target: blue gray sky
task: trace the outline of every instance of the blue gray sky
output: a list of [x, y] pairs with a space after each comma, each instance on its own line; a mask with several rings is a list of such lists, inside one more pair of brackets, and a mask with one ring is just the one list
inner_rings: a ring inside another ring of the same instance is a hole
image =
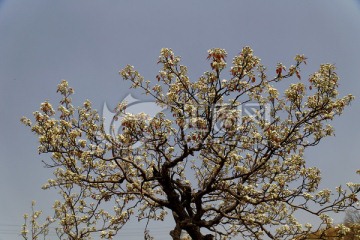
[[[22, 214], [30, 210], [31, 200], [36, 200], [39, 208], [50, 215], [52, 202], [56, 197], [56, 191], [42, 191], [41, 186], [51, 175], [51, 170], [43, 168], [41, 161], [47, 158], [37, 154], [37, 138], [18, 121], [23, 115], [30, 116], [43, 100], [57, 101], [56, 85], [65, 78], [75, 89], [74, 101], [79, 105], [87, 98], [91, 100], [95, 108], [101, 109], [105, 101], [111, 107], [128, 94], [130, 85], [118, 76], [118, 71], [128, 63], [133, 65], [148, 79], [153, 79], [159, 70], [156, 63], [161, 47], [170, 47], [183, 58], [183, 63], [189, 67], [191, 78], [195, 79], [208, 69], [205, 52], [210, 48], [218, 47], [227, 49], [230, 58], [236, 55], [243, 46], [250, 45], [268, 68], [274, 67], [278, 61], [289, 65], [295, 54], [302, 53], [309, 58], [307, 67], [303, 70], [303, 77], [317, 70], [321, 63], [334, 63], [341, 78], [340, 95], [351, 93], [358, 97], [342, 116], [335, 121], [336, 137], [329, 138], [307, 153], [308, 163], [323, 169], [323, 187], [335, 188], [333, 186], [360, 179], [353, 173], [359, 168], [360, 104], [360, 3], [354, 0], [338, 1], [333, 0], [303, 1], [280, 0], [276, 1], [261, 0], [194, 1], [184, 0], [124, 1], [66, 0], [59, 1], [39, 0], [0, 0], [0, 191], [0, 240], [11, 240], [20, 239], [19, 232], [22, 222]], [[168, 239], [171, 222], [153, 225], [153, 232], [157, 239]], [[123, 236], [127, 239], [144, 239], [137, 223], [131, 223]], [[343, 217], [339, 215], [335, 222], [341, 222]], [[134, 96], [143, 97], [135, 91]]]

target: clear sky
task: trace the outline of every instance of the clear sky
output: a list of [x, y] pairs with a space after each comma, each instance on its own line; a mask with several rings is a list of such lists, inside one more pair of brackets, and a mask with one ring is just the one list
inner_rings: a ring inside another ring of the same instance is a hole
[[[30, 210], [31, 200], [36, 200], [40, 208], [50, 215], [52, 202], [56, 197], [56, 190], [44, 191], [39, 187], [51, 176], [52, 170], [43, 168], [41, 161], [47, 158], [37, 154], [37, 138], [18, 121], [23, 115], [30, 116], [43, 100], [49, 99], [53, 102], [57, 99], [56, 86], [62, 78], [68, 80], [76, 92], [74, 99], [78, 105], [88, 97], [100, 111], [105, 101], [112, 107], [128, 94], [129, 83], [122, 81], [118, 74], [119, 70], [128, 63], [133, 65], [148, 79], [153, 79], [158, 71], [157, 58], [162, 47], [170, 47], [183, 58], [183, 63], [189, 67], [191, 76], [194, 80], [209, 68], [205, 53], [209, 48], [218, 47], [227, 49], [230, 59], [239, 52], [243, 46], [250, 45], [266, 66], [273, 68], [278, 61], [289, 65], [295, 54], [302, 53], [309, 58], [307, 67], [302, 71], [305, 76], [316, 70], [321, 63], [334, 63], [341, 78], [340, 94], [353, 93], [357, 98], [343, 116], [335, 121], [336, 137], [329, 138], [306, 154], [309, 164], [320, 167], [323, 172], [323, 186], [333, 188], [337, 185], [360, 180], [354, 173], [359, 167], [360, 131], [358, 125], [360, 118], [360, 3], [354, 0], [337, 1], [333, 0], [302, 1], [282, 0], [273, 1], [265, 0], [190, 1], [158, 0], [149, 1], [115, 0], [63, 0], [59, 1], [39, 0], [0, 0], [0, 213], [0, 240], [11, 240], [20, 239], [19, 232], [22, 222], [22, 214]], [[152, 231], [157, 239], [168, 239], [171, 222], [153, 224]], [[137, 223], [132, 223], [123, 235], [125, 239], [143, 239], [142, 230]], [[334, 222], [342, 222], [341, 215]], [[144, 97], [135, 92], [138, 98]]]

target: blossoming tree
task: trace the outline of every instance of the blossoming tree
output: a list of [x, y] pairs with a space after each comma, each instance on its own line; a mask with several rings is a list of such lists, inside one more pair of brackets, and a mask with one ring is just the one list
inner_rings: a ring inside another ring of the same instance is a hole
[[[186, 236], [190, 239], [229, 239], [233, 237], [249, 239], [300, 239], [310, 233], [333, 225], [328, 213], [343, 211], [356, 205], [359, 185], [350, 182], [346, 188], [338, 187], [332, 192], [327, 189], [319, 190], [320, 170], [305, 163], [304, 150], [318, 144], [324, 137], [333, 135], [333, 128], [328, 124], [336, 115], [341, 115], [344, 109], [353, 99], [352, 94], [339, 98], [337, 90], [339, 79], [332, 64], [324, 64], [305, 81], [301, 80], [300, 67], [307, 61], [303, 55], [296, 55], [294, 65], [287, 68], [279, 62], [272, 78], [250, 47], [246, 47], [233, 59], [230, 71], [226, 71], [226, 50], [216, 48], [208, 51], [211, 69], [196, 81], [190, 81], [186, 67], [180, 64], [180, 57], [174, 55], [172, 49], [162, 49], [158, 62], [161, 66], [156, 83], [147, 81], [131, 66], [127, 66], [119, 73], [123, 78], [132, 82], [132, 87], [142, 89], [144, 93], [153, 97], [156, 104], [166, 109], [152, 118], [143, 113], [133, 115], [126, 112], [126, 103], [121, 103], [117, 106], [114, 121], [121, 121], [122, 129], [106, 129], [103, 120], [87, 99], [81, 107], [73, 107], [71, 96], [74, 92], [64, 80], [57, 86], [62, 98], [56, 112], [49, 102], [41, 103], [40, 111], [34, 112], [35, 124], [25, 117], [21, 120], [39, 136], [39, 153], [52, 153], [51, 158], [45, 165], [54, 169], [54, 177], [43, 188], [58, 188], [62, 200], [56, 201], [53, 207], [55, 211], [54, 220], [58, 220], [60, 234], [70, 239], [90, 239], [93, 233], [100, 232], [101, 238], [112, 239], [131, 218], [147, 221], [162, 221], [166, 216], [174, 219], [174, 229], [169, 233], [172, 239], [179, 240]], [[295, 216], [302, 213], [318, 216], [321, 224], [313, 227], [310, 223], [299, 223]], [[241, 106], [250, 102], [258, 106], [252, 115], [241, 114]], [[276, 89], [280, 82], [288, 87], [282, 94]], [[149, 230], [144, 230], [145, 239], [150, 239]]]

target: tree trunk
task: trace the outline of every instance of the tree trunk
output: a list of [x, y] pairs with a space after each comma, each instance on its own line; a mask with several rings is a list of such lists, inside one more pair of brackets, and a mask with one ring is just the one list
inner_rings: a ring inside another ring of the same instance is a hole
[[179, 217], [175, 217], [176, 225], [174, 229], [175, 230], [170, 231], [170, 234], [173, 240], [181, 240], [181, 234], [183, 230], [194, 240], [214, 240], [214, 236], [210, 234], [205, 235], [205, 236], [201, 233], [200, 228], [200, 227], [192, 223], [191, 220], [184, 220], [182, 221], [177, 218]]

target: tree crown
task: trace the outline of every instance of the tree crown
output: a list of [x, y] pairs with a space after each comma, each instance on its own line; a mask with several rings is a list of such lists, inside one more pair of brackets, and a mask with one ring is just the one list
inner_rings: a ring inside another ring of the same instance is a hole
[[[318, 144], [324, 137], [333, 135], [334, 131], [329, 123], [336, 115], [341, 115], [344, 109], [355, 98], [350, 94], [339, 99], [337, 90], [339, 79], [332, 64], [323, 64], [307, 81], [301, 80], [300, 67], [307, 62], [303, 55], [296, 55], [294, 64], [287, 68], [279, 62], [272, 78], [250, 47], [245, 47], [233, 58], [229, 79], [221, 78], [227, 66], [227, 52], [223, 49], [215, 48], [207, 51], [211, 69], [203, 74], [197, 81], [190, 81], [186, 69], [171, 49], [162, 48], [158, 62], [162, 69], [156, 77], [157, 83], [146, 81], [130, 64], [120, 71], [122, 78], [132, 82], [132, 88], [140, 88], [148, 95], [152, 96], [156, 104], [167, 109], [151, 118], [144, 113], [130, 114], [126, 112], [126, 103], [118, 103], [113, 121], [121, 121], [121, 129], [106, 129], [104, 121], [87, 99], [81, 107], [73, 107], [71, 96], [74, 92], [65, 79], [60, 83], [57, 90], [61, 95], [60, 105], [55, 110], [48, 101], [41, 104], [40, 111], [34, 112], [35, 124], [25, 117], [21, 120], [39, 136], [39, 152], [53, 154], [46, 166], [54, 168], [54, 177], [43, 188], [58, 188], [63, 199], [54, 203], [55, 217], [61, 226], [61, 234], [66, 235], [71, 239], [89, 239], [93, 232], [101, 232], [101, 237], [111, 239], [132, 216], [139, 219], [161, 221], [170, 212], [175, 223], [170, 235], [174, 239], [181, 239], [185, 232], [191, 239], [228, 239], [235, 236], [241, 236], [247, 239], [287, 239], [308, 234], [319, 229], [308, 224], [303, 225], [296, 220], [295, 213], [302, 212], [319, 216], [322, 222], [321, 226], [331, 226], [332, 220], [326, 213], [346, 210], [357, 202], [356, 195], [359, 191], [359, 184], [349, 183], [348, 190], [338, 187], [334, 193], [327, 189], [318, 190], [321, 177], [319, 168], [307, 166], [304, 156], [305, 149]], [[282, 93], [275, 87], [286, 79], [290, 86]], [[246, 106], [253, 106], [251, 114], [246, 114]], [[111, 203], [112, 208], [101, 208], [105, 204]], [[150, 238], [146, 228], [145, 237]]]

